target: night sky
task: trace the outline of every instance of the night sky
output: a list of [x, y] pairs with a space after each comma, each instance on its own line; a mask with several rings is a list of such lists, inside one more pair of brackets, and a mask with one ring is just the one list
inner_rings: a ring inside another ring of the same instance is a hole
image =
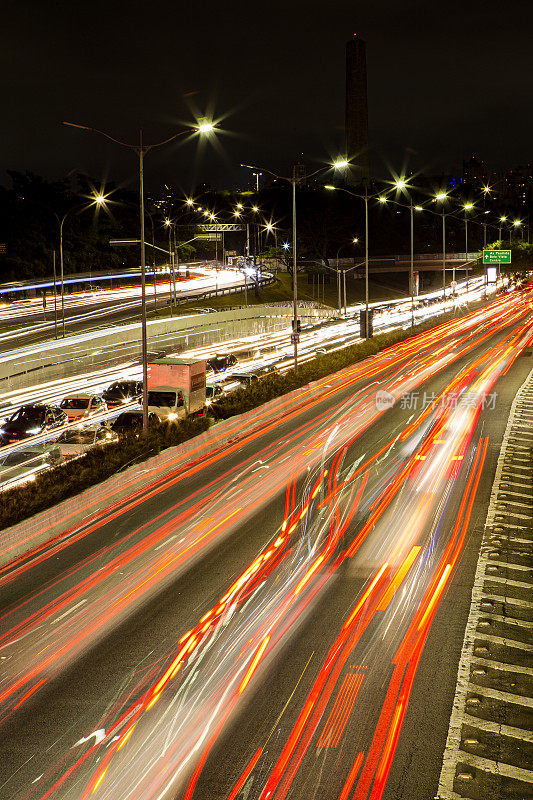
[[240, 2], [145, 0], [3, 0], [1, 66], [3, 119], [0, 181], [7, 183], [6, 169], [31, 170], [50, 177], [61, 177], [77, 169], [99, 178], [135, 183], [137, 164], [135, 157], [93, 135], [61, 126], [62, 119], [104, 129], [128, 141], [135, 141], [142, 126], [146, 142], [164, 139], [199, 115], [213, 115], [223, 130], [216, 142], [199, 149], [196, 140], [149, 154], [146, 161], [146, 185], [155, 191], [164, 180], [188, 190], [197, 180], [228, 187], [244, 182], [240, 162], [256, 163], [284, 173], [301, 157], [316, 167], [344, 150], [344, 47], [355, 30], [367, 43], [370, 139], [374, 174], [386, 175], [389, 167], [399, 172], [406, 163], [412, 170], [461, 172], [461, 159], [476, 151], [494, 169], [533, 161], [531, 44], [533, 12], [530, 0], [490, 1], [365, 0]]

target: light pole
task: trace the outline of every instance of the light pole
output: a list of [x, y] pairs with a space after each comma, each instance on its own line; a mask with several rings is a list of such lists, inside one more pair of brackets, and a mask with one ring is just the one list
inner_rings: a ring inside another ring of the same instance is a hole
[[[292, 225], [293, 247], [293, 278], [292, 282], [293, 296], [293, 313], [292, 328], [293, 332], [292, 339], [294, 347], [294, 369], [297, 370], [298, 364], [298, 340], [299, 336], [298, 327], [299, 325], [297, 303], [297, 233], [296, 210], [296, 185], [302, 179], [294, 174], [290, 177], [282, 176], [266, 169], [262, 168], [264, 172], [266, 172], [276, 178], [287, 182], [292, 185]], [[327, 169], [342, 169], [347, 167], [348, 163], [346, 160], [338, 160], [332, 166], [320, 168], [305, 177], [309, 178]], [[246, 167], [257, 172], [259, 168], [251, 165], [241, 164], [242, 167]]]
[[[468, 219], [467, 212], [473, 209], [474, 207], [473, 203], [466, 203], [463, 207], [464, 212], [465, 234], [465, 264], [466, 268], [467, 288], [467, 296], [468, 294], [468, 286], [469, 282], [468, 278], [469, 274], [468, 261]], [[454, 281], [455, 279], [455, 265], [454, 267]]]
[[[446, 216], [443, 205], [441, 214], [442, 218], [442, 268], [443, 302], [443, 311], [445, 311], [446, 301], [446, 278], [445, 274], [446, 266], [446, 231], [445, 226]], [[434, 197], [436, 202], [440, 201], [444, 203], [448, 196], [446, 192], [441, 192]]]
[[[348, 244], [343, 244], [338, 249], [336, 255], [337, 291], [338, 289], [338, 307], [339, 313], [342, 313], [342, 302], [341, 283], [339, 265], [339, 257], [340, 251]], [[350, 271], [342, 269], [343, 277], [344, 299], [344, 313], [347, 314], [346, 282], [346, 271]], [[359, 240], [356, 236], [352, 241], [353, 245], [357, 244]]]
[[[364, 195], [355, 193], [341, 187], [337, 187], [332, 185], [325, 185], [325, 190], [336, 191], [340, 191], [363, 200], [365, 208], [365, 305], [365, 338], [369, 338], [369, 250], [368, 236], [369, 232], [369, 219], [368, 204], [371, 199], [379, 198], [380, 202], [385, 203], [387, 199], [382, 191], [371, 195], [368, 194], [368, 186], [365, 182], [365, 191]], [[404, 189], [408, 184], [403, 180], [398, 180], [389, 191]], [[335, 166], [340, 165], [347, 166], [347, 162], [336, 162]]]
[[[65, 324], [64, 301], [64, 268], [63, 245], [63, 228], [66, 220], [72, 213], [82, 210], [88, 206], [80, 206], [68, 210], [60, 219], [58, 215], [56, 215], [59, 222], [59, 238], [60, 260], [60, 273], [61, 295], [62, 329], [62, 337], [65, 338]], [[95, 197], [93, 202], [88, 205], [105, 206], [105, 196], [100, 194]]]
[[127, 143], [117, 139], [106, 132], [92, 127], [68, 122], [64, 122], [65, 125], [79, 129], [99, 134], [116, 143], [136, 153], [139, 159], [139, 188], [140, 210], [140, 235], [141, 257], [141, 306], [142, 310], [141, 331], [142, 364], [143, 376], [143, 394], [142, 398], [143, 418], [143, 434], [148, 434], [148, 382], [147, 349], [146, 300], [146, 279], [144, 215], [144, 156], [151, 150], [166, 144], [187, 133], [209, 133], [214, 129], [214, 125], [206, 122], [201, 124], [196, 127], [180, 131], [162, 141], [148, 145], [144, 144], [142, 130], [139, 131], [139, 144]]
[[[80, 212], [89, 208], [94, 205], [98, 207], [106, 206], [106, 197], [102, 194], [96, 194], [88, 204], [79, 205], [68, 210], [62, 217], [51, 207], [41, 202], [26, 197], [22, 198], [25, 201], [33, 203], [44, 208], [53, 214], [58, 224], [59, 230], [60, 264], [61, 302], [62, 316], [62, 337], [65, 337], [64, 291], [64, 275], [63, 252], [63, 226], [66, 219], [74, 212]], [[54, 276], [55, 274], [55, 250], [54, 252]], [[57, 324], [56, 326], [56, 339], [57, 337]], [[54, 304], [57, 305], [55, 297]]]
[[167, 218], [164, 223], [169, 231], [169, 273], [170, 295], [170, 316], [173, 317], [173, 307], [175, 291], [175, 277], [174, 258], [174, 254], [172, 246], [173, 224], [171, 220]]

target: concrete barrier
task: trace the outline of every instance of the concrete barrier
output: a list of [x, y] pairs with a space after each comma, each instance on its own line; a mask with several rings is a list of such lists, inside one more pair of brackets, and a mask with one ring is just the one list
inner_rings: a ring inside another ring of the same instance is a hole
[[[324, 393], [324, 384], [331, 384], [332, 377], [328, 376], [273, 400], [260, 407], [218, 423], [204, 433], [178, 446], [166, 449], [158, 455], [127, 468], [108, 479], [18, 524], [0, 531], [0, 567], [16, 562], [20, 557], [45, 545], [48, 550], [80, 535], [98, 519], [107, 513], [117, 512], [122, 504], [133, 502], [161, 480], [164, 474], [167, 478], [208, 455], [224, 449], [229, 443], [261, 431], [267, 425], [282, 419], [289, 413], [301, 408], [314, 401]], [[336, 378], [342, 382], [345, 373], [354, 368], [349, 367], [336, 374]]]
[[[78, 373], [103, 366], [111, 366], [141, 358], [141, 326], [139, 322], [126, 325], [116, 326], [25, 347], [0, 355], [0, 394], [34, 385], [39, 382], [69, 377]], [[226, 340], [243, 336], [283, 330], [289, 327], [292, 316], [292, 309], [259, 305], [205, 314], [193, 314], [147, 322], [148, 349], [153, 352], [171, 350], [178, 353], [189, 348], [222, 343]], [[312, 308], [302, 305], [297, 312], [304, 323], [331, 316], [334, 312], [329, 310]]]

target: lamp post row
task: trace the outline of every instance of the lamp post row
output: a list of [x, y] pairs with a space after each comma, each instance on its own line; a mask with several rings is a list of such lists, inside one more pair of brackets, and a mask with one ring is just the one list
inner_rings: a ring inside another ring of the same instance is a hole
[[[203, 123], [194, 128], [180, 131], [161, 141], [147, 145], [143, 141], [142, 129], [139, 133], [139, 144], [128, 143], [118, 139], [106, 132], [92, 127], [68, 122], [64, 122], [67, 126], [99, 134], [119, 145], [135, 152], [139, 159], [140, 238], [141, 256], [141, 307], [142, 311], [141, 338], [143, 381], [143, 432], [147, 434], [148, 428], [147, 331], [146, 308], [146, 281], [144, 199], [144, 157], [150, 150], [164, 145], [187, 133], [209, 133], [216, 127], [211, 123]], [[263, 172], [267, 172], [275, 177], [289, 182], [292, 186], [293, 279], [293, 319], [294, 369], [298, 367], [298, 342], [299, 334], [297, 298], [297, 239], [296, 186], [300, 179], [294, 173], [291, 179], [264, 169], [247, 165], [241, 165], [250, 167], [259, 187], [259, 177]], [[344, 189], [340, 189], [363, 199], [365, 206], [365, 337], [369, 335], [369, 255], [368, 234], [369, 226], [368, 201], [380, 195], [369, 195], [366, 183], [364, 195], [357, 195]], [[61, 285], [62, 331], [65, 336], [64, 296], [63, 227], [67, 216], [75, 209], [71, 209], [60, 220], [57, 214], [60, 232], [60, 275]], [[413, 318], [414, 322], [413, 237], [413, 205], [411, 200], [411, 244], [410, 277]], [[443, 302], [446, 297], [445, 272], [446, 257], [445, 220], [444, 208], [442, 214], [443, 250]], [[335, 169], [346, 168], [349, 163], [345, 160], [340, 160], [331, 165]], [[394, 189], [403, 189], [407, 184], [402, 180], [396, 182]], [[332, 167], [318, 169], [305, 178], [311, 177]], [[99, 205], [103, 200], [103, 196], [98, 196], [95, 201]], [[441, 193], [436, 199], [445, 199], [448, 195]], [[326, 188], [337, 189], [331, 186]]]

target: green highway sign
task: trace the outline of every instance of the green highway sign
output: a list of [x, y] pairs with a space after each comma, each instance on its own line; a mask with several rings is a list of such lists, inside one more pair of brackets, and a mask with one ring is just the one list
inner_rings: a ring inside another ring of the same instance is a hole
[[511, 263], [511, 250], [503, 250], [483, 250], [483, 264], [488, 264]]

